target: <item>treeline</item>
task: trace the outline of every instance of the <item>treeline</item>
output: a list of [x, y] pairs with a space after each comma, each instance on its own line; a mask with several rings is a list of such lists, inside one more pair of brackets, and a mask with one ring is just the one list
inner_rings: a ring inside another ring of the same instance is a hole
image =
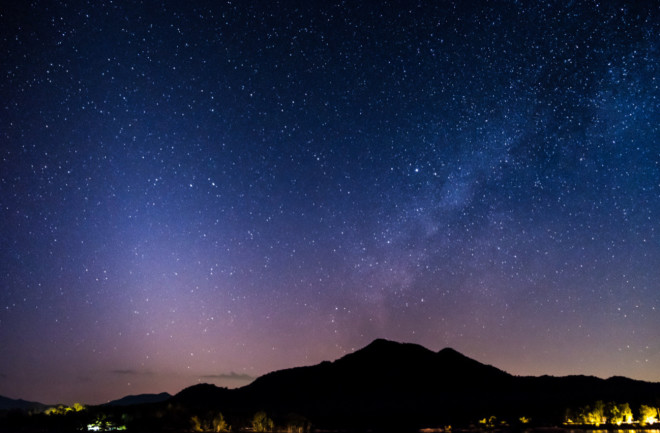
[[277, 432], [296, 433], [309, 433], [311, 430], [311, 424], [309, 420], [302, 415], [294, 414], [290, 414], [276, 423], [265, 411], [259, 411], [246, 423], [245, 419], [237, 419], [239, 422], [238, 426], [232, 427], [221, 412], [208, 412], [205, 416], [193, 415], [191, 419], [191, 430], [194, 432], [207, 432], [226, 433], [234, 431], [249, 431], [257, 433]]
[[18, 410], [0, 412], [0, 432], [24, 433], [39, 432], [69, 433], [73, 431], [98, 431], [102, 432], [115, 431], [146, 432], [160, 431], [165, 432], [207, 432], [226, 433], [247, 431], [257, 433], [277, 432], [288, 433], [310, 433], [312, 426], [311, 422], [302, 415], [292, 413], [285, 416], [272, 418], [265, 411], [259, 411], [253, 414], [232, 414], [226, 417], [220, 411], [199, 411], [174, 404], [145, 404], [125, 407], [93, 406], [88, 407], [77, 405], [69, 407], [62, 405], [39, 412], [29, 412]]
[[[45, 432], [62, 433], [98, 431], [124, 431], [142, 433], [159, 431], [165, 433], [202, 433], [206, 432], [225, 433], [249, 432], [254, 433], [309, 433], [314, 428], [324, 428], [323, 423], [313, 425], [309, 418], [299, 414], [280, 411], [258, 411], [225, 407], [226, 411], [210, 406], [186, 405], [175, 402], [166, 402], [125, 406], [85, 406], [77, 404], [70, 407], [61, 405], [37, 412], [28, 412], [20, 410], [0, 412], [0, 432], [24, 433]], [[566, 410], [563, 420], [565, 425], [599, 426], [603, 427], [621, 425], [646, 427], [659, 423], [660, 413], [658, 401], [655, 405], [633, 405], [624, 403], [597, 401], [593, 404]], [[534, 425], [549, 425], [544, 420], [533, 422], [530, 418], [502, 412], [499, 416], [491, 416], [469, 422], [463, 425], [475, 425], [485, 430], [502, 429], [522, 430]], [[560, 410], [552, 425], [562, 423]], [[361, 419], [357, 418], [344, 425], [348, 426], [357, 425]], [[401, 423], [401, 427], [414, 426], [414, 420], [408, 420], [410, 424]], [[452, 429], [444, 424], [435, 424], [444, 426], [445, 431]]]
[[575, 409], [567, 409], [563, 423], [568, 424], [572, 424], [596, 426], [607, 425], [627, 425], [636, 424], [642, 426], [646, 426], [655, 424], [659, 422], [660, 414], [660, 409], [653, 406], [642, 404], [634, 413], [628, 403], [623, 403], [596, 401], [593, 405], [589, 405]]

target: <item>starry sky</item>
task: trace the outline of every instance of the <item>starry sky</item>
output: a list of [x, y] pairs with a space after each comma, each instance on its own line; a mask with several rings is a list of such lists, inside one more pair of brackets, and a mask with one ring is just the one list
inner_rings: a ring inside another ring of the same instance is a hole
[[0, 115], [0, 395], [50, 403], [100, 403], [130, 394], [177, 391], [201, 381], [236, 388], [269, 371], [336, 359], [380, 337], [424, 345], [433, 351], [448, 347], [517, 375], [565, 374], [619, 375], [660, 382], [660, 5], [648, 1], [198, 1], [3, 1], [0, 10], [1, 53]]

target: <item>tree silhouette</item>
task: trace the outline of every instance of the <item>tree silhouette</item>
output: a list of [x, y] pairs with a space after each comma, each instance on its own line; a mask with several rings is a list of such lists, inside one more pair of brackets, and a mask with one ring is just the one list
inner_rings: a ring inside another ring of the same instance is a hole
[[653, 424], [658, 422], [659, 410], [653, 407], [645, 405], [640, 405], [640, 423], [643, 425]]
[[273, 430], [274, 424], [272, 420], [267, 415], [264, 411], [260, 411], [255, 414], [252, 421], [252, 425], [254, 432], [258, 433], [269, 432]]

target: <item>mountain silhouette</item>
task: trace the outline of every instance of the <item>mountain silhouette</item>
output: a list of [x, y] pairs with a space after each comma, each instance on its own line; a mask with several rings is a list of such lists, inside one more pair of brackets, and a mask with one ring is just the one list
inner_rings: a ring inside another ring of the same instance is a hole
[[28, 401], [20, 399], [12, 399], [4, 396], [0, 396], [0, 410], [15, 410], [13, 409], [28, 411], [40, 411], [44, 410], [49, 406], [44, 404], [37, 402]]
[[449, 348], [434, 352], [419, 345], [378, 339], [361, 349], [333, 361], [325, 361], [316, 365], [292, 368], [268, 373], [239, 389], [228, 389], [209, 384], [198, 384], [185, 389], [170, 398], [167, 393], [130, 396], [62, 418], [18, 416], [13, 409], [43, 409], [44, 405], [0, 397], [0, 431], [71, 431], [100, 417], [118, 423], [128, 420], [131, 431], [189, 431], [192, 419], [209, 429], [220, 412], [236, 430], [252, 428], [251, 420], [257, 412], [265, 411], [278, 427], [298, 432], [307, 431], [310, 424], [318, 430], [368, 431], [411, 431], [426, 427], [466, 426], [494, 416], [514, 424], [522, 417], [532, 419], [535, 426], [562, 424], [567, 409], [575, 409], [593, 405], [596, 401], [626, 403], [635, 411], [642, 404], [660, 407], [660, 383], [643, 382], [622, 377], [603, 379], [591, 376], [537, 377], [512, 375], [493, 366], [481, 363]]
[[165, 401], [173, 397], [168, 393], [165, 392], [157, 394], [149, 394], [131, 395], [115, 400], [109, 402], [102, 405], [103, 406], [129, 406], [143, 404], [153, 403], [157, 403]]
[[450, 348], [435, 352], [418, 345], [378, 339], [364, 348], [332, 362], [326, 361], [317, 365], [287, 369], [266, 374], [245, 387], [231, 390], [204, 384], [185, 389], [171, 399], [180, 404], [244, 414], [264, 410], [275, 416], [293, 413], [301, 414], [323, 428], [415, 428], [446, 423], [464, 424], [494, 415], [516, 420], [522, 416], [553, 424], [560, 423], [566, 408], [592, 404], [598, 400], [628, 402], [632, 405], [656, 402], [660, 397], [660, 383], [650, 383], [618, 377], [605, 380], [589, 376], [543, 377], [519, 377], [469, 358]]

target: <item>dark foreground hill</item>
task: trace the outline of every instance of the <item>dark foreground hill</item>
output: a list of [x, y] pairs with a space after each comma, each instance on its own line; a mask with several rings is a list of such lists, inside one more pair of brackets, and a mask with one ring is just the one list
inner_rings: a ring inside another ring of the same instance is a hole
[[262, 409], [275, 417], [285, 417], [293, 413], [304, 416], [317, 426], [328, 428], [417, 428], [432, 425], [465, 424], [494, 415], [501, 419], [516, 420], [524, 416], [539, 423], [556, 424], [561, 422], [566, 409], [592, 404], [597, 400], [627, 402], [633, 407], [643, 404], [653, 404], [660, 399], [660, 383], [649, 383], [618, 377], [605, 380], [586, 376], [552, 377], [517, 377], [491, 366], [482, 364], [450, 349], [434, 352], [418, 345], [377, 340], [366, 347], [333, 362], [278, 371], [264, 375], [245, 387], [233, 390], [207, 385], [198, 385], [184, 390], [172, 398], [171, 402], [208, 411], [214, 410], [246, 416]]

